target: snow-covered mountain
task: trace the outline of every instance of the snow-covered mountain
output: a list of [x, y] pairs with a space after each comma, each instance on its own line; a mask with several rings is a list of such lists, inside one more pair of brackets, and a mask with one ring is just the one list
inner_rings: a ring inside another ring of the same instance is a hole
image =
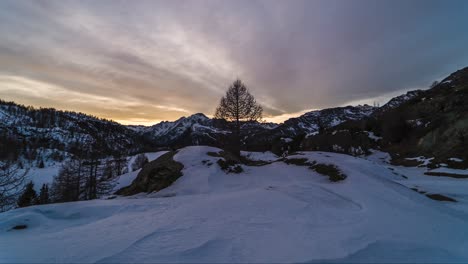
[[[275, 138], [291, 138], [303, 134], [307, 135], [317, 133], [322, 128], [327, 128], [335, 126], [349, 120], [359, 120], [372, 114], [376, 108], [368, 105], [361, 106], [350, 106], [333, 108], [309, 112], [297, 118], [291, 118], [281, 124], [256, 122], [246, 122], [242, 124], [242, 136], [245, 147], [257, 149], [267, 150]], [[211, 119], [200, 113], [188, 117], [184, 117], [172, 122], [167, 121], [159, 123], [149, 127], [134, 126], [130, 128], [155, 142], [159, 145], [164, 146], [173, 145], [177, 146], [200, 145], [207, 145], [220, 146], [216, 143], [221, 140], [230, 133], [226, 123], [220, 120]]]
[[[198, 145], [198, 143], [205, 140], [211, 141], [211, 139], [218, 134], [227, 133], [226, 131], [215, 127], [212, 120], [201, 113], [197, 113], [188, 117], [182, 117], [174, 122], [166, 121], [154, 125], [143, 130], [143, 135], [151, 139], [159, 145], [168, 145], [184, 141], [183, 137], [190, 137], [190, 140], [184, 140], [190, 144]], [[203, 138], [207, 136], [207, 140]]]
[[41, 159], [51, 159], [60, 160], [67, 154], [84, 155], [92, 153], [98, 156], [121, 155], [142, 151], [149, 144], [136, 132], [118, 123], [108, 120], [98, 118], [80, 113], [64, 111], [60, 111], [53, 109], [37, 109], [20, 105], [10, 102], [0, 101], [0, 159], [12, 159], [23, 158], [30, 161]]
[[[201, 113], [198, 113], [187, 117], [183, 117], [175, 121], [164, 121], [149, 127], [133, 126], [132, 129], [160, 146], [177, 146], [200, 145], [218, 145], [218, 142], [230, 134], [227, 123], [223, 120], [211, 119]], [[271, 130], [279, 125], [273, 123], [251, 122], [244, 122], [241, 126], [245, 133], [248, 134], [256, 133], [259, 131]]]
[[[228, 124], [224, 120], [211, 119], [200, 113], [178, 119], [172, 122], [166, 121], [150, 126], [125, 126], [109, 120], [101, 119], [80, 113], [22, 106], [11, 102], [0, 101], [0, 159], [8, 159], [15, 160], [19, 158], [38, 163], [41, 160], [60, 160], [67, 156], [95, 152], [98, 156], [123, 155], [144, 151], [154, 151], [158, 147], [180, 147], [192, 145], [201, 145], [222, 146], [229, 134]], [[242, 124], [242, 136], [244, 147], [248, 149], [267, 150], [271, 149], [272, 142], [279, 138], [293, 138], [298, 135], [317, 133], [321, 127], [326, 128], [336, 125], [348, 120], [356, 120], [367, 116], [374, 111], [373, 107], [368, 106], [344, 107], [326, 109], [307, 113], [297, 118], [292, 118], [281, 124], [258, 122], [246, 122]]]
[[299, 117], [286, 120], [285, 122], [276, 129], [279, 134], [286, 136], [295, 136], [302, 133], [309, 135], [318, 133], [322, 129], [333, 127], [350, 120], [360, 120], [369, 116], [378, 108], [367, 105], [360, 105], [358, 106], [353, 106], [339, 107], [313, 111], [306, 113]]
[[396, 108], [402, 104], [422, 94], [423, 90], [412, 90], [414, 91], [409, 91], [403, 95], [397, 96], [393, 98], [388, 102], [382, 106], [378, 109], [378, 112], [383, 112]]
[[[430, 89], [412, 91], [392, 99], [385, 105], [375, 111], [370, 117], [359, 122], [347, 122], [325, 132], [303, 141], [303, 149], [329, 151], [335, 151], [352, 154], [357, 148], [359, 153], [364, 153], [371, 149], [379, 148], [392, 154], [394, 162], [407, 163], [406, 158], [422, 156], [433, 157], [433, 164], [447, 164], [461, 168], [468, 168], [468, 153], [466, 146], [468, 135], [468, 107], [466, 103], [468, 99], [468, 67], [453, 73], [439, 83], [434, 83]], [[451, 159], [455, 157], [465, 161], [454, 164]]]

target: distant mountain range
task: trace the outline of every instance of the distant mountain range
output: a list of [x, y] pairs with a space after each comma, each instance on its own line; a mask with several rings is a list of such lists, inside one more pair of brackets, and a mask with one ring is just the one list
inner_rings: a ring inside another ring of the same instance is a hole
[[[364, 152], [370, 148], [378, 148], [395, 149], [398, 144], [411, 141], [412, 149], [430, 151], [435, 146], [446, 149], [434, 143], [434, 139], [452, 141], [447, 138], [468, 138], [467, 103], [466, 92], [468, 88], [468, 68], [456, 72], [431, 89], [411, 91], [392, 99], [380, 108], [367, 105], [339, 107], [308, 112], [298, 117], [289, 119], [281, 124], [254, 122], [243, 123], [243, 149], [256, 150], [273, 150], [277, 152], [300, 149], [322, 149], [347, 153], [349, 149], [361, 148]], [[176, 148], [191, 145], [208, 145], [222, 147], [230, 133], [224, 120], [211, 119], [200, 113], [178, 119], [172, 122], [165, 121], [151, 126], [125, 126], [112, 121], [98, 118], [80, 113], [22, 106], [11, 102], [0, 101], [0, 160], [12, 160], [23, 159], [29, 161], [36, 161], [40, 159], [62, 159], [69, 155], [95, 155], [100, 156], [125, 155], [164, 148]], [[344, 130], [348, 130], [347, 139], [337, 140]], [[406, 134], [399, 136], [386, 130], [393, 130]], [[451, 149], [456, 148], [456, 143], [450, 143]], [[395, 127], [389, 128], [392, 123]]]

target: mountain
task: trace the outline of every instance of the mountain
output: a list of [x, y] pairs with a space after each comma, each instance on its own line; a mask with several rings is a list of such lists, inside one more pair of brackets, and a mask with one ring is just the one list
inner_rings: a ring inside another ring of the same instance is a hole
[[408, 92], [404, 94], [393, 98], [388, 102], [377, 110], [377, 112], [383, 112], [396, 108], [402, 104], [420, 95], [423, 91], [421, 90], [415, 90], [411, 91], [408, 91]]
[[361, 105], [357, 106], [353, 106], [339, 107], [320, 110], [308, 112], [297, 118], [292, 118], [287, 120], [275, 130], [276, 134], [288, 137], [293, 137], [301, 134], [312, 135], [317, 133], [322, 129], [333, 127], [350, 120], [360, 120], [371, 115], [377, 108], [369, 105]]
[[142, 134], [153, 141], [157, 144], [163, 146], [178, 144], [185, 142], [189, 145], [198, 145], [204, 143], [209, 145], [214, 143], [213, 141], [217, 136], [219, 134], [228, 133], [215, 127], [212, 120], [203, 114], [199, 113], [187, 117], [183, 117], [173, 122], [165, 121], [146, 128], [147, 129], [142, 130]]
[[[455, 158], [467, 156], [464, 145], [468, 136], [467, 105], [468, 67], [452, 74], [430, 89], [410, 91], [405, 94], [394, 98], [380, 108], [367, 105], [339, 107], [308, 112], [298, 117], [289, 119], [281, 124], [254, 122], [246, 122], [242, 124], [241, 140], [243, 150], [260, 151], [272, 150], [279, 155], [287, 150], [292, 151], [307, 149], [333, 151], [355, 154], [362, 154], [373, 148], [385, 149], [397, 156], [406, 157], [417, 155], [437, 156], [443, 159]], [[121, 155], [144, 151], [153, 151], [159, 148], [177, 148], [193, 145], [207, 145], [224, 148], [230, 141], [230, 124], [223, 120], [212, 119], [200, 113], [178, 119], [172, 122], [166, 121], [150, 126], [124, 126], [115, 122], [79, 113], [27, 107], [8, 102], [0, 101], [0, 159], [15, 159], [22, 157], [28, 160], [35, 160], [39, 151], [48, 158], [61, 158], [73, 154], [99, 152], [94, 155]]]
[[409, 164], [408, 160], [416, 157], [423, 156], [432, 159], [432, 164], [447, 164], [453, 167], [468, 167], [468, 153], [466, 146], [468, 139], [468, 82], [468, 67], [452, 74], [428, 90], [413, 91], [393, 99], [387, 104], [383, 106], [367, 118], [357, 121], [348, 121], [319, 135], [313, 136], [302, 142], [305, 149], [342, 152], [349, 153], [359, 148], [364, 152], [372, 148], [379, 148], [390, 153], [395, 163]]
[[[225, 147], [230, 137], [229, 123], [223, 120], [211, 119], [200, 113], [178, 119], [172, 122], [166, 121], [150, 126], [125, 126], [112, 121], [98, 118], [80, 113], [44, 108], [37, 109], [20, 105], [10, 102], [0, 101], [0, 160], [15, 160], [19, 158], [31, 162], [45, 160], [60, 160], [71, 155], [82, 155], [92, 153], [99, 156], [126, 155], [143, 151], [152, 151], [158, 148], [176, 148], [193, 145], [207, 145], [221, 147]], [[242, 138], [243, 148], [251, 150], [270, 150], [276, 141], [289, 140], [301, 135], [310, 135], [316, 133], [322, 128], [332, 127], [348, 120], [359, 120], [371, 114], [376, 108], [367, 105], [363, 106], [352, 106], [333, 108], [309, 112], [297, 118], [292, 118], [280, 124], [261, 122], [242, 122]]]
[[[297, 118], [291, 118], [281, 124], [256, 122], [245, 122], [241, 125], [242, 131], [243, 147], [252, 150], [270, 150], [274, 140], [282, 138], [287, 138], [291, 139], [300, 135], [308, 135], [316, 133], [322, 128], [327, 128], [332, 127], [349, 120], [359, 120], [370, 115], [375, 111], [376, 107], [365, 105], [363, 106], [350, 106], [333, 108], [309, 112]], [[192, 145], [208, 145], [222, 147], [221, 142], [226, 140], [230, 133], [228, 128], [229, 124], [221, 120], [211, 119], [203, 114], [199, 113], [187, 117], [183, 117], [173, 122], [165, 121], [149, 127], [134, 126], [128, 127], [160, 146], [165, 146], [180, 147]]]
[[16, 160], [20, 158], [27, 161], [52, 160], [60, 160], [69, 155], [89, 155], [104, 156], [129, 154], [143, 151], [147, 146], [151, 146], [151, 142], [148, 142], [136, 132], [118, 123], [75, 112], [61, 111], [49, 108], [42, 108], [38, 109], [0, 100], [0, 160]]

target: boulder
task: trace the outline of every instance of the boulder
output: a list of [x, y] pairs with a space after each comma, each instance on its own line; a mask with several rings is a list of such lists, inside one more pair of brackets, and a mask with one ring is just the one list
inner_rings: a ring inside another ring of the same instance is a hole
[[173, 151], [165, 154], [155, 160], [148, 163], [144, 166], [130, 186], [125, 187], [117, 191], [115, 194], [127, 196], [143, 192], [149, 193], [159, 191], [169, 186], [184, 174], [181, 172], [184, 166], [181, 163], [174, 161], [173, 156], [177, 153]]

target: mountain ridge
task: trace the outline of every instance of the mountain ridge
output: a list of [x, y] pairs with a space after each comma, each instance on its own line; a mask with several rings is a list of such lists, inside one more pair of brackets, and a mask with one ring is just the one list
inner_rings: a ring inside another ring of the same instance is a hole
[[[13, 102], [0, 101], [0, 159], [15, 159], [22, 157], [28, 160], [35, 160], [38, 153], [45, 149], [49, 152], [57, 152], [60, 160], [67, 152], [76, 155], [88, 152], [100, 152], [93, 155], [122, 155], [164, 148], [177, 148], [192, 145], [205, 145], [223, 147], [229, 138], [229, 123], [223, 120], [209, 118], [204, 113], [198, 113], [172, 121], [165, 121], [149, 126], [123, 125], [111, 120], [103, 119], [77, 112], [56, 110], [52, 108], [36, 108], [17, 104]], [[360, 133], [368, 130], [378, 137], [384, 132], [386, 123], [383, 119], [400, 111], [414, 112], [409, 105], [422, 100], [432, 94], [447, 94], [447, 101], [459, 102], [450, 91], [459, 89], [468, 83], [468, 67], [454, 72], [431, 89], [410, 91], [402, 95], [393, 98], [383, 106], [377, 107], [366, 105], [337, 107], [307, 112], [300, 116], [291, 118], [281, 123], [243, 122], [242, 149], [263, 151], [275, 149], [278, 154], [284, 151], [306, 147], [311, 148], [317, 147], [307, 139], [335, 127], [346, 127], [348, 123], [366, 123], [370, 129], [359, 128]], [[427, 104], [420, 111], [427, 112], [431, 105]], [[407, 122], [423, 122], [416, 117]], [[328, 147], [335, 145], [332, 140], [326, 143]], [[378, 125], [369, 125], [373, 122], [381, 123]], [[439, 107], [444, 107], [441, 101]], [[459, 107], [459, 111], [466, 111]]]

